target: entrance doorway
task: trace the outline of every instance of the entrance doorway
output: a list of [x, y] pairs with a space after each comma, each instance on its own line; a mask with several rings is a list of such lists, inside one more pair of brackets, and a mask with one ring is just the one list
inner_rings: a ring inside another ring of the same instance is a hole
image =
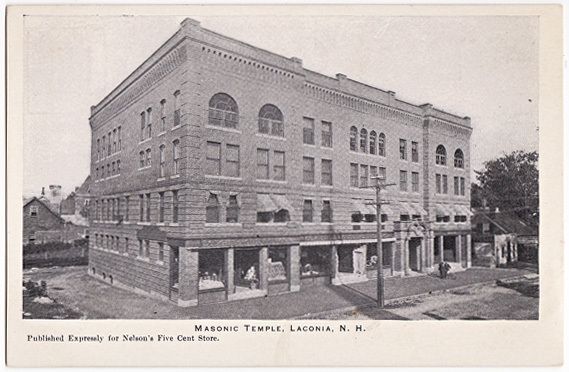
[[411, 238], [408, 244], [409, 248], [409, 268], [414, 271], [419, 272], [421, 269], [420, 256], [421, 242], [422, 238]]
[[170, 246], [169, 262], [170, 282], [170, 287], [169, 296], [170, 300], [176, 301], [178, 298], [179, 274], [179, 248], [176, 246]]

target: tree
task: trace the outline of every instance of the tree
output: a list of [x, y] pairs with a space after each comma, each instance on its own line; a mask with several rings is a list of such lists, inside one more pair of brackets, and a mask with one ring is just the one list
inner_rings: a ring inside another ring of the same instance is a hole
[[485, 162], [483, 170], [475, 172], [481, 188], [474, 190], [476, 197], [475, 203], [480, 203], [480, 199], [485, 200], [490, 208], [498, 208], [502, 211], [506, 211], [514, 213], [527, 222], [533, 224], [538, 224], [539, 209], [538, 156], [537, 152], [514, 151], [497, 159]]

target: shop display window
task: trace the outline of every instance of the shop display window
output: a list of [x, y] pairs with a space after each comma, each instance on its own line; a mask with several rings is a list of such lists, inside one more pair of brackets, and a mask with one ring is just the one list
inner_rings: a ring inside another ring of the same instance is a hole
[[[371, 244], [367, 244], [366, 257], [366, 269], [369, 270], [377, 269], [378, 258], [377, 253], [377, 244], [373, 243], [369, 243]], [[391, 253], [389, 248], [391, 243], [382, 243], [383, 249], [382, 251], [383, 255], [383, 267], [388, 269], [391, 265]]]
[[247, 289], [254, 290], [259, 288], [259, 249], [236, 249], [234, 255], [234, 264], [235, 274], [234, 282], [237, 291], [240, 290]]
[[199, 252], [199, 290], [208, 290], [221, 289], [225, 288], [224, 277], [224, 265], [225, 259], [223, 251], [219, 250], [217, 251], [207, 251]]
[[330, 269], [331, 251], [330, 247], [326, 246], [324, 247], [308, 247], [302, 248], [301, 255], [301, 277], [318, 276], [330, 275]]
[[288, 253], [286, 248], [270, 248], [268, 256], [268, 278], [269, 282], [286, 281], [288, 276], [287, 269], [288, 257]]

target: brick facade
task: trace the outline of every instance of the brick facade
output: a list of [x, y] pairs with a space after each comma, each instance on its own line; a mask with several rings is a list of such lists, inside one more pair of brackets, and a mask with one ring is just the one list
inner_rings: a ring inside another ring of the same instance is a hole
[[[358, 280], [357, 266], [373, 266], [372, 254], [366, 254], [367, 244], [376, 243], [376, 222], [353, 222], [354, 206], [364, 206], [375, 199], [374, 190], [362, 187], [364, 175], [369, 185], [372, 167], [385, 168], [387, 183], [397, 183], [382, 193], [388, 204], [384, 208], [384, 251], [386, 272], [401, 275], [432, 270], [442, 257], [453, 257], [462, 266], [455, 239], [469, 234], [470, 177], [469, 146], [471, 130], [470, 119], [449, 114], [428, 105], [416, 106], [395, 98], [395, 93], [374, 88], [338, 74], [334, 79], [303, 68], [301, 59], [282, 57], [202, 28], [197, 22], [186, 18], [178, 32], [97, 105], [91, 108], [90, 124], [92, 128], [90, 273], [106, 280], [112, 275], [114, 284], [177, 302], [181, 306], [299, 289], [307, 285]], [[258, 209], [264, 199], [258, 194], [269, 194], [268, 199], [281, 204], [272, 214], [288, 209], [289, 219], [285, 222], [263, 223]], [[282, 133], [270, 126], [269, 133], [260, 133], [259, 114], [266, 104], [274, 105], [282, 113]], [[446, 165], [436, 164], [435, 151], [440, 144], [446, 149]], [[321, 222], [324, 202], [330, 202], [333, 222]], [[447, 178], [447, 193], [437, 193], [437, 173]], [[351, 164], [357, 164], [358, 188], [350, 184]], [[228, 99], [215, 108], [209, 108], [213, 97], [220, 93]], [[356, 152], [350, 149], [350, 128], [357, 129]], [[459, 148], [463, 153], [462, 167], [454, 167], [454, 153]], [[306, 199], [312, 202], [312, 223], [303, 211]], [[407, 171], [407, 191], [400, 191], [401, 171]], [[379, 133], [386, 135], [384, 154], [379, 155]], [[406, 140], [406, 160], [400, 159], [400, 139]], [[238, 206], [238, 221], [230, 220], [232, 202]], [[280, 153], [284, 153], [284, 181], [278, 168]], [[323, 168], [331, 160], [332, 185], [325, 185], [330, 176]], [[465, 186], [454, 196], [454, 177]], [[261, 150], [269, 150], [267, 168], [259, 165], [265, 153]], [[373, 154], [369, 150], [372, 131], [376, 135]], [[303, 127], [312, 121], [314, 130], [312, 135]], [[367, 137], [364, 151], [359, 147], [365, 132]], [[324, 130], [331, 124], [331, 144]], [[436, 219], [443, 212], [448, 220]], [[214, 220], [207, 222], [208, 209]], [[313, 144], [302, 143], [313, 136]], [[221, 112], [225, 121], [216, 120]], [[304, 182], [312, 176], [314, 183]]]

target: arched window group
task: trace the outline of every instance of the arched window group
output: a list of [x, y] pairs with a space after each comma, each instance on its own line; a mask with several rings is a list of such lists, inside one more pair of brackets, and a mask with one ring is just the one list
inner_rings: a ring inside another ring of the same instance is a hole
[[461, 149], [457, 149], [454, 154], [454, 167], [459, 168], [464, 168], [464, 155]]
[[436, 164], [439, 165], [443, 165], [443, 166], [447, 164], [447, 160], [446, 159], [447, 155], [445, 147], [443, 145], [439, 145], [436, 149]]
[[358, 131], [358, 127], [352, 126], [350, 129], [349, 141], [350, 151], [358, 151], [364, 153], [368, 153], [374, 155], [386, 156], [386, 137], [384, 133], [380, 133], [379, 135], [374, 131], [369, 132], [369, 139], [368, 136], [368, 131], [364, 128]]

